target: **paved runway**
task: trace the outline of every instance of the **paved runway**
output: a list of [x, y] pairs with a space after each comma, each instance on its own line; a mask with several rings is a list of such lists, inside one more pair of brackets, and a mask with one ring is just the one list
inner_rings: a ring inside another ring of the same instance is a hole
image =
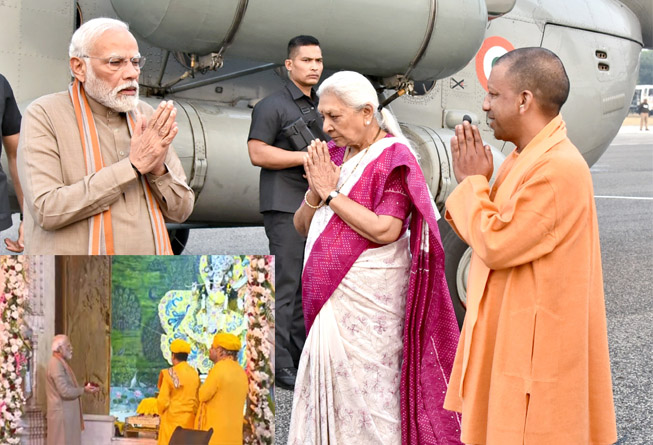
[[639, 132], [638, 127], [624, 127], [608, 150], [592, 168], [600, 230], [609, 339], [618, 430], [619, 445], [641, 445], [653, 443], [653, 213], [653, 135], [648, 132]]
[[[653, 443], [653, 322], [653, 133], [639, 132], [637, 127], [623, 127], [608, 150], [592, 168], [600, 229], [609, 336], [619, 439], [618, 445], [641, 445]], [[268, 254], [268, 246], [262, 227], [231, 229], [193, 229], [184, 254]], [[278, 389], [277, 397], [276, 443], [285, 444], [288, 430], [292, 392]], [[5, 232], [2, 236], [15, 236], [16, 226]], [[8, 254], [2, 242], [0, 254]]]

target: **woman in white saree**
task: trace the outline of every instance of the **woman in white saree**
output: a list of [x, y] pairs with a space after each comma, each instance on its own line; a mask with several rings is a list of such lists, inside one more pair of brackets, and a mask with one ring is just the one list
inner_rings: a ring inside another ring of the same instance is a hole
[[388, 110], [379, 111], [375, 88], [361, 74], [340, 71], [321, 84], [319, 109], [324, 118], [324, 130], [332, 139], [330, 144], [313, 140], [304, 163], [309, 185], [304, 202], [295, 215], [295, 226], [307, 239], [303, 277], [303, 303], [308, 335], [300, 361], [295, 389], [289, 444], [419, 444], [459, 443], [459, 419], [455, 414], [443, 411], [442, 404], [458, 336], [458, 329], [444, 278], [443, 255], [436, 224], [437, 212], [415, 157], [396, 120]]

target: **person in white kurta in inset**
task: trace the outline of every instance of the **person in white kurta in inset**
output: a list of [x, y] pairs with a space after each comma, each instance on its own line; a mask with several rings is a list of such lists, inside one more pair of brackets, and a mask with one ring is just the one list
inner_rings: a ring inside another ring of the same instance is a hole
[[98, 392], [99, 388], [89, 385], [79, 386], [72, 370], [66, 361], [72, 359], [73, 348], [67, 336], [58, 334], [53, 340], [52, 347], [53, 355], [48, 364], [46, 382], [47, 408], [47, 445], [80, 445], [83, 426], [80, 397], [85, 393], [93, 393]]

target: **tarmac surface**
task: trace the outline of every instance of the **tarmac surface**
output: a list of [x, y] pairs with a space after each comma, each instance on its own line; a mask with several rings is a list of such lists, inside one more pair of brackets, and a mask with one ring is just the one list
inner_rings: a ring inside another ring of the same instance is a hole
[[641, 445], [653, 443], [653, 206], [653, 132], [640, 132], [638, 127], [623, 127], [620, 132], [606, 152], [591, 169], [594, 183], [601, 242], [608, 331], [619, 445]]
[[[608, 330], [619, 441], [617, 445], [641, 445], [653, 443], [653, 194], [653, 132], [640, 132], [638, 127], [624, 126], [607, 151], [592, 168], [601, 239]], [[267, 240], [262, 227], [220, 229], [192, 229], [184, 254], [269, 254]], [[276, 393], [276, 444], [286, 444], [292, 400], [292, 392], [278, 389]], [[17, 223], [12, 228], [2, 233], [2, 237], [16, 237]], [[0, 254], [9, 254], [1, 242]]]

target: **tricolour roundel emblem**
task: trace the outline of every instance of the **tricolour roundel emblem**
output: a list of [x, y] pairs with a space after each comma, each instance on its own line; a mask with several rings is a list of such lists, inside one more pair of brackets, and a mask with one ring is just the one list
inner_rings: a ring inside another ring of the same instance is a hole
[[486, 38], [476, 56], [476, 69], [478, 80], [486, 91], [488, 90], [487, 81], [495, 61], [504, 54], [514, 49], [514, 46], [507, 40], [502, 37], [496, 36]]

